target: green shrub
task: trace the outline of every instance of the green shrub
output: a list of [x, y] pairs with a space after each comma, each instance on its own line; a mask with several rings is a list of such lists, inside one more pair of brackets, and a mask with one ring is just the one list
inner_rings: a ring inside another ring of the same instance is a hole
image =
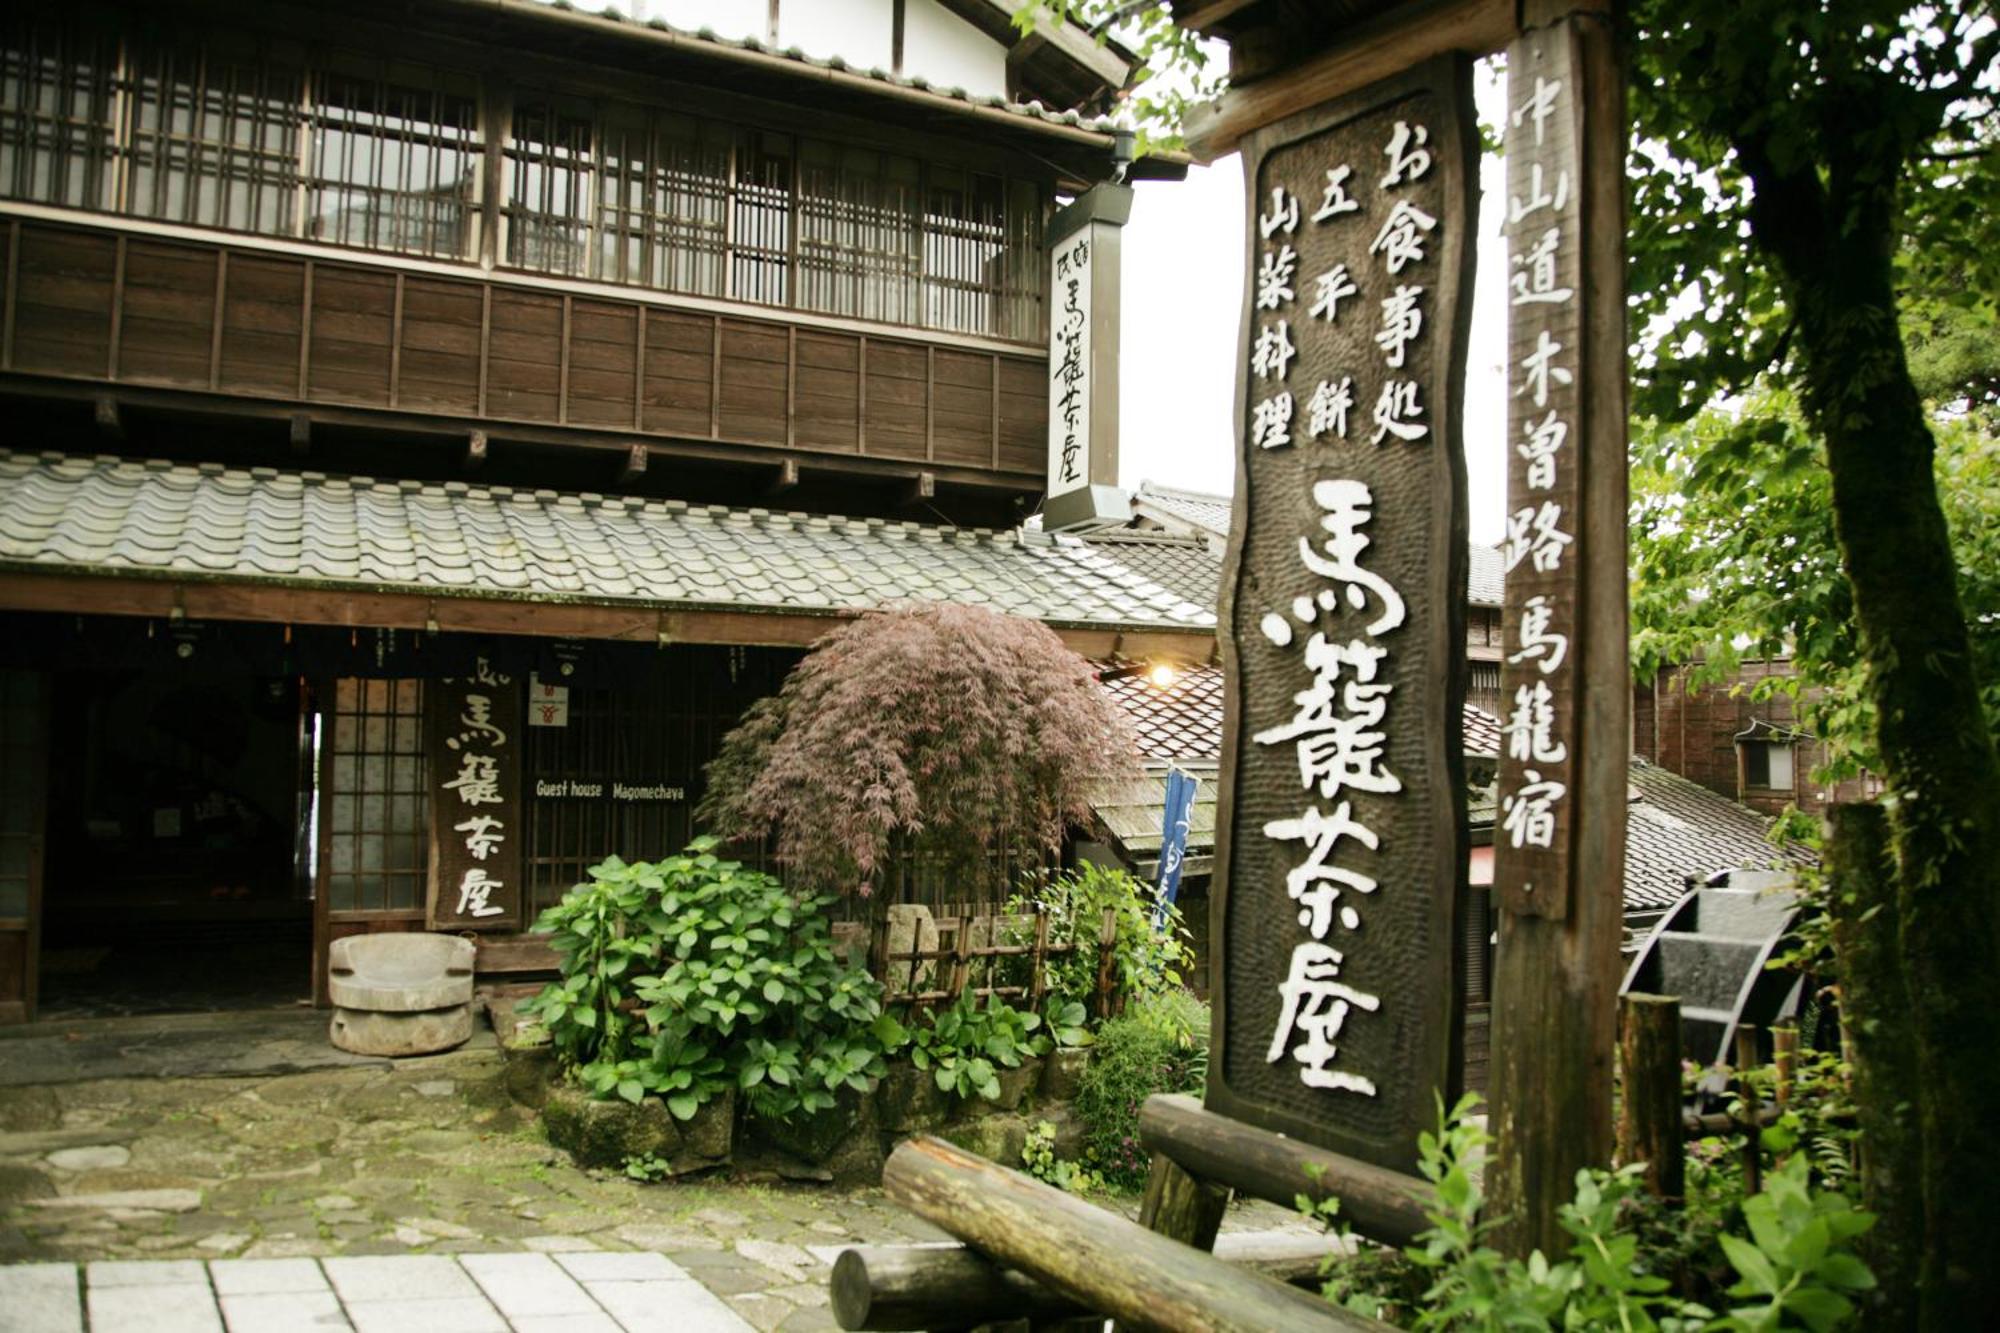
[[1150, 1157], [1138, 1142], [1138, 1108], [1153, 1094], [1200, 1091], [1206, 1075], [1209, 1033], [1208, 1006], [1183, 990], [1144, 997], [1099, 1030], [1090, 1063], [1081, 1077], [1075, 1108], [1085, 1125], [1084, 1160], [1114, 1186], [1136, 1186], [1144, 1182]]
[[[1098, 949], [1105, 909], [1113, 911], [1115, 985], [1127, 1004], [1151, 997], [1181, 992], [1192, 958], [1187, 929], [1177, 906], [1168, 906], [1162, 926], [1154, 926], [1154, 897], [1151, 888], [1124, 870], [1083, 863], [1012, 899], [1005, 910], [1011, 915], [1027, 917], [1039, 900], [1048, 918], [1048, 943], [1057, 946], [1077, 945], [1073, 951], [1051, 955], [1046, 964], [1048, 1002], [1052, 1012], [1068, 1004], [1090, 1009], [1097, 995]], [[1008, 933], [1009, 944], [1027, 944], [1027, 931], [1018, 926]], [[1009, 983], [1022, 985], [1027, 978], [1010, 972]]]
[[929, 1021], [908, 1029], [888, 1018], [878, 1027], [891, 1051], [907, 1045], [915, 1067], [931, 1073], [940, 1089], [964, 1100], [976, 1095], [992, 1099], [1000, 1095], [997, 1068], [1018, 1068], [1027, 1056], [1044, 1054], [1051, 1046], [1050, 1037], [1037, 1033], [1042, 1024], [1041, 1016], [1014, 1009], [996, 997], [989, 996], [983, 1006], [968, 987], [952, 1005], [933, 1012]]
[[715, 840], [705, 838], [658, 864], [607, 859], [536, 922], [562, 958], [562, 977], [521, 1008], [548, 1029], [554, 1047], [578, 1081], [598, 1097], [619, 1096], [636, 1103], [649, 1093], [663, 1096], [675, 1117], [688, 1120], [703, 1103], [734, 1085], [758, 1115], [778, 1118], [830, 1108], [840, 1087], [864, 1090], [884, 1071], [881, 988], [865, 971], [847, 966], [836, 955], [825, 910], [831, 896], [795, 896], [773, 877], [714, 856]]
[[[1494, 1221], [1482, 1221], [1485, 1133], [1470, 1119], [1479, 1101], [1473, 1093], [1446, 1115], [1440, 1105], [1440, 1130], [1420, 1136], [1420, 1172], [1431, 1185], [1425, 1212], [1431, 1225], [1397, 1260], [1378, 1255], [1366, 1265], [1331, 1260], [1325, 1292], [1331, 1301], [1414, 1330], [1509, 1329], [1618, 1329], [1633, 1333], [1692, 1333], [1696, 1330], [1755, 1333], [1802, 1329], [1823, 1333], [1849, 1323], [1856, 1311], [1849, 1294], [1870, 1289], [1874, 1280], [1850, 1246], [1875, 1221], [1840, 1194], [1811, 1187], [1809, 1158], [1799, 1152], [1773, 1170], [1764, 1191], [1742, 1202], [1739, 1216], [1748, 1236], [1722, 1232], [1716, 1237], [1735, 1278], [1724, 1294], [1736, 1303], [1720, 1314], [1684, 1296], [1664, 1274], [1663, 1255], [1643, 1242], [1636, 1223], [1651, 1205], [1640, 1187], [1641, 1166], [1577, 1173], [1575, 1198], [1559, 1209], [1559, 1222], [1570, 1239], [1568, 1253], [1552, 1259], [1536, 1251], [1525, 1262], [1503, 1256], [1483, 1242]], [[1332, 1201], [1315, 1206], [1301, 1197], [1300, 1208], [1327, 1219], [1339, 1212]], [[1412, 1266], [1429, 1280], [1419, 1291], [1412, 1282]]]

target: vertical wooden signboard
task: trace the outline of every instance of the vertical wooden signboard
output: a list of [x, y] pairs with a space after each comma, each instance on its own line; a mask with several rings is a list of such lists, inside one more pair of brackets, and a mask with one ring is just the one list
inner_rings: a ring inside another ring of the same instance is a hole
[[479, 656], [470, 675], [432, 682], [426, 689], [426, 720], [432, 785], [431, 869], [427, 924], [433, 930], [514, 930], [520, 928], [522, 812], [520, 761], [522, 717], [520, 684]]
[[1218, 833], [1214, 1047], [1206, 1104], [1214, 1111], [1398, 1171], [1415, 1166], [1417, 1136], [1435, 1122], [1434, 1095], [1455, 1091], [1460, 978], [1455, 949], [1467, 864], [1461, 746], [1466, 528], [1460, 401], [1475, 229], [1476, 152], [1468, 61], [1447, 57], [1256, 130], [1243, 142], [1250, 220], [1236, 511], [1222, 594], [1228, 691]]
[[1508, 872], [1495, 877], [1495, 895], [1503, 911], [1554, 918], [1566, 917], [1575, 813], [1576, 673], [1580, 654], [1570, 651], [1578, 619], [1580, 573], [1586, 553], [1577, 547], [1581, 490], [1578, 368], [1584, 336], [1579, 272], [1582, 256], [1578, 167], [1577, 62], [1571, 41], [1546, 31], [1525, 36], [1516, 46], [1524, 61], [1509, 83], [1505, 236], [1509, 242], [1509, 324], [1508, 513], [1501, 554], [1505, 577], [1502, 680], [1503, 746], [1499, 769], [1499, 814], [1494, 838]]
[[1567, 1244], [1556, 1218], [1580, 1167], [1608, 1161], [1630, 735], [1626, 587], [1626, 455], [1623, 158], [1626, 130], [1619, 68], [1608, 13], [1584, 0], [1526, 5], [1526, 28], [1508, 48], [1507, 213], [1510, 346], [1509, 480], [1502, 686], [1505, 738], [1500, 769], [1494, 884], [1498, 929], [1494, 998], [1491, 1124], [1497, 1143], [1486, 1181], [1502, 1249], [1517, 1255]]

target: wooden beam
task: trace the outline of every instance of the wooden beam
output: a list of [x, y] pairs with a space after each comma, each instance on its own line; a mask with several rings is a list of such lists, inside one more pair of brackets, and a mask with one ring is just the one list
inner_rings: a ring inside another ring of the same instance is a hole
[[1300, 1196], [1315, 1200], [1336, 1196], [1341, 1201], [1342, 1215], [1360, 1233], [1385, 1244], [1404, 1245], [1430, 1225], [1422, 1210], [1423, 1182], [1207, 1111], [1193, 1096], [1151, 1096], [1140, 1110], [1140, 1140], [1147, 1149], [1173, 1160], [1196, 1178], [1233, 1187], [1239, 1192], [1290, 1208]]
[[489, 450], [488, 436], [485, 431], [475, 430], [468, 434], [461, 466], [463, 471], [470, 473], [478, 470], [484, 466], [488, 458]]
[[800, 480], [800, 470], [798, 460], [791, 458], [787, 458], [780, 461], [775, 468], [771, 479], [765, 489], [766, 495], [777, 495], [797, 487]]
[[1328, 50], [1288, 70], [1226, 93], [1215, 101], [1193, 110], [1187, 118], [1187, 146], [1198, 161], [1209, 162], [1234, 150], [1248, 133], [1302, 110], [1341, 97], [1448, 51], [1484, 55], [1503, 47], [1516, 33], [1515, 0], [1432, 0], [1429, 4], [1403, 5], [1373, 23], [1361, 25]]
[[1180, 27], [1204, 33], [1211, 27], [1224, 21], [1259, 0], [1210, 0], [1206, 3], [1187, 4], [1177, 1], [1173, 6], [1173, 21]]
[[1085, 1307], [1142, 1329], [1205, 1329], [1213, 1333], [1265, 1333], [1269, 1330], [1386, 1330], [1388, 1326], [1154, 1233], [1126, 1219], [930, 1136], [899, 1145], [884, 1167], [884, 1189], [889, 1198], [1002, 1263], [1013, 1267]]
[[[468, 594], [445, 589], [392, 591], [333, 580], [308, 586], [153, 575], [54, 574], [20, 562], [0, 561], [0, 610], [168, 617], [179, 607], [187, 619], [425, 630], [434, 622], [440, 631], [657, 643], [663, 632], [669, 642], [805, 648], [861, 612], [854, 610], [764, 612], [751, 609], [678, 608], [631, 601], [607, 604], [500, 596], [486, 590]], [[1124, 642], [1142, 642], [1158, 654], [1197, 661], [1214, 640], [1207, 631], [1125, 633]], [[1120, 630], [1058, 623], [1049, 625], [1071, 649], [1086, 657], [1108, 657]]]
[[96, 428], [102, 434], [114, 440], [123, 440], [124, 432], [118, 399], [110, 395], [98, 395], [93, 400], [93, 417]]
[[[737, 438], [634, 433], [623, 429], [514, 422], [318, 402], [302, 407], [299, 402], [123, 384], [116, 391], [122, 407], [188, 420], [241, 419], [284, 422], [302, 410], [319, 427], [361, 428], [435, 441], [461, 440], [475, 430], [499, 441], [625, 453], [642, 442], [654, 456], [682, 457], [736, 465], [774, 465], [790, 453], [780, 445]], [[984, 466], [937, 465], [926, 469], [935, 480], [955, 487], [1024, 495], [1044, 484], [1040, 473], [1023, 470], [999, 472]], [[0, 394], [86, 402], [104, 392], [102, 383], [20, 372], [0, 372]], [[814, 471], [858, 479], [903, 480], [911, 461], [883, 457], [859, 458], [852, 452], [814, 452], [809, 455]]]
[[933, 499], [936, 494], [937, 477], [932, 471], [920, 471], [906, 484], [902, 496], [902, 503], [906, 505], [919, 504]]
[[309, 453], [311, 445], [312, 419], [310, 415], [305, 413], [293, 413], [288, 422], [288, 448], [292, 455], [302, 457]]
[[646, 446], [634, 443], [628, 450], [617, 477], [616, 484], [619, 489], [629, 488], [645, 476], [648, 466], [649, 452]]

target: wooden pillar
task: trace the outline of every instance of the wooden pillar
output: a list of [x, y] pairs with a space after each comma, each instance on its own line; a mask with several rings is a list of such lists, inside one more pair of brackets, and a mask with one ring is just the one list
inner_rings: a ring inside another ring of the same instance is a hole
[[[1624, 235], [1625, 100], [1608, 0], [1527, 0], [1521, 36], [1508, 47], [1510, 250], [1522, 263], [1551, 226], [1562, 231], [1555, 286], [1574, 292], [1567, 303], [1511, 303], [1510, 445], [1535, 442], [1530, 409], [1561, 410], [1568, 437], [1553, 459], [1564, 504], [1556, 526], [1571, 540], [1552, 566], [1539, 551], [1509, 568], [1505, 644], [1511, 656], [1529, 645], [1529, 594], [1547, 589], [1571, 599], [1556, 705], [1567, 710], [1567, 817], [1561, 815], [1556, 857], [1527, 857], [1510, 834], [1496, 833], [1496, 902], [1500, 909], [1492, 1029], [1492, 1124], [1496, 1143], [1487, 1183], [1498, 1248], [1515, 1256], [1568, 1249], [1556, 1210], [1572, 1197], [1577, 1169], [1607, 1164], [1613, 1147], [1611, 1092], [1616, 1019], [1631, 691], [1627, 658]], [[1532, 541], [1551, 498], [1510, 447], [1509, 541]], [[1544, 657], [1511, 662], [1503, 674], [1503, 709], [1542, 679]], [[1516, 220], [1516, 207], [1554, 189], [1563, 170], [1568, 171], [1568, 205]], [[1538, 78], [1566, 85], [1539, 128], [1533, 104]], [[1502, 801], [1521, 800], [1530, 774], [1502, 769]], [[1538, 352], [1549, 372], [1547, 405], [1537, 405], [1532, 366]], [[1526, 178], [1529, 153], [1545, 177]]]
[[1744, 1193], [1746, 1197], [1761, 1192], [1762, 1163], [1761, 1140], [1762, 1119], [1760, 1099], [1752, 1075], [1759, 1065], [1756, 1029], [1742, 1024], [1735, 1032], [1735, 1053], [1738, 1091], [1742, 1102], [1743, 1162]]
[[1677, 1200], [1684, 1196], [1685, 1148], [1681, 1086], [1680, 1006], [1676, 998], [1634, 993], [1622, 997], [1620, 1004], [1620, 1059], [1623, 1083], [1618, 1130], [1618, 1158], [1621, 1163], [1644, 1162], [1647, 1188], [1658, 1197]]

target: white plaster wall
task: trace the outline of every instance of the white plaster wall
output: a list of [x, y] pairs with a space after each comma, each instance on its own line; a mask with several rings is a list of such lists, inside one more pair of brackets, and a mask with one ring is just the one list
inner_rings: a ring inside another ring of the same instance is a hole
[[893, 8], [891, 0], [779, 0], [778, 46], [783, 50], [796, 46], [808, 55], [822, 59], [837, 56], [862, 71], [878, 68], [888, 72], [893, 66]]
[[[903, 75], [923, 77], [942, 90], [960, 86], [975, 96], [1004, 95], [1006, 88], [1006, 48], [942, 7], [936, 0], [906, 0]], [[840, 57], [859, 70], [892, 69], [894, 52], [892, 0], [780, 0], [777, 45], [780, 49], [795, 47], [816, 58]], [[608, 0], [637, 21], [660, 19], [686, 32], [708, 28], [721, 38], [768, 40], [769, 0]], [[603, 6], [585, 1], [578, 6], [588, 12]]]
[[[677, 28], [688, 31], [709, 28], [719, 37], [735, 40], [753, 37], [761, 41], [767, 36], [769, 0], [613, 0], [639, 21], [660, 19]], [[587, 10], [598, 6], [587, 3], [579, 6]]]
[[1006, 49], [940, 5], [936, 0], [906, 0], [903, 74], [907, 76], [921, 75], [939, 88], [962, 87], [975, 96], [1006, 94]]

